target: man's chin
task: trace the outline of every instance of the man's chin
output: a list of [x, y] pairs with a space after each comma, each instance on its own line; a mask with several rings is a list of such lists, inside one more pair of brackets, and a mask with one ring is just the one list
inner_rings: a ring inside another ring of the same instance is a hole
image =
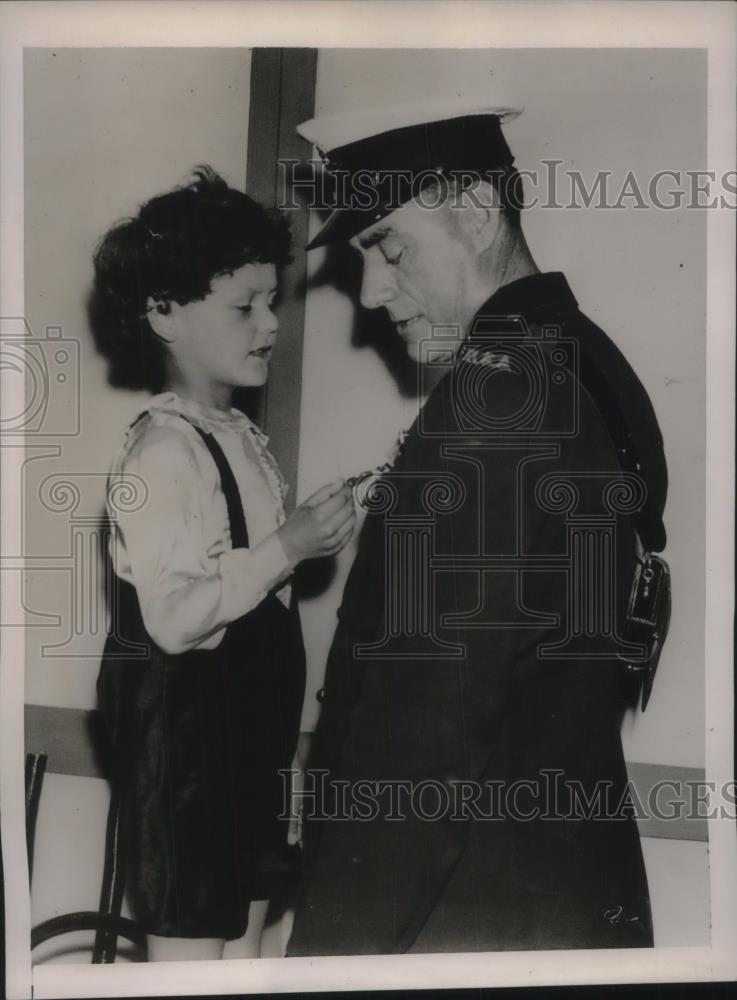
[[425, 364], [431, 362], [438, 363], [442, 357], [452, 358], [458, 345], [457, 341], [448, 341], [432, 336], [428, 327], [426, 334], [421, 337], [403, 338], [409, 358], [416, 363]]
[[427, 349], [424, 341], [409, 341], [405, 343], [408, 356], [413, 361], [417, 363], [421, 363], [426, 360], [427, 353]]
[[413, 361], [421, 362], [427, 351], [426, 345], [430, 338], [431, 334], [431, 328], [429, 323], [425, 320], [416, 320], [412, 325], [411, 329], [404, 332], [398, 329], [397, 330], [399, 336], [404, 343], [409, 356]]

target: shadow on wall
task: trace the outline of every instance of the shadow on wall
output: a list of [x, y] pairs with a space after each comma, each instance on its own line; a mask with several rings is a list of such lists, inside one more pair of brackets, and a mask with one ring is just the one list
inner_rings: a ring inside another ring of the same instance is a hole
[[[310, 278], [310, 288], [315, 289], [327, 286], [347, 296], [356, 305], [351, 332], [351, 345], [358, 349], [370, 347], [376, 351], [394, 380], [400, 396], [407, 399], [417, 397], [419, 381], [416, 365], [408, 355], [404, 343], [397, 335], [384, 309], [367, 310], [359, 305], [362, 269], [359, 254], [342, 243], [327, 245], [323, 263]], [[306, 297], [308, 289], [305, 276], [295, 293]], [[329, 211], [322, 208], [319, 212], [321, 223], [327, 218]], [[297, 197], [301, 198], [301, 192], [294, 192]]]
[[[418, 365], [409, 357], [404, 343], [396, 332], [384, 309], [367, 310], [359, 305], [362, 267], [358, 253], [347, 249], [343, 244], [327, 245], [323, 262], [314, 274], [310, 275], [310, 288], [315, 289], [327, 286], [348, 297], [355, 305], [350, 335], [351, 345], [358, 350], [370, 348], [376, 352], [394, 381], [399, 395], [406, 399], [419, 399]], [[299, 599], [308, 599], [317, 597], [329, 588], [337, 572], [337, 561], [335, 557], [309, 561], [298, 566], [294, 579], [295, 596]], [[306, 296], [308, 279], [304, 278], [297, 290], [297, 294]]]

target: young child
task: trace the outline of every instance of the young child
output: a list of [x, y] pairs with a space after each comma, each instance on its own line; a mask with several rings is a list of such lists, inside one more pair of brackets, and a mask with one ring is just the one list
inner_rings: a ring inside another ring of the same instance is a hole
[[[130, 428], [110, 473], [108, 497], [114, 579], [111, 625], [98, 682], [99, 703], [112, 737], [114, 780], [123, 794], [128, 890], [134, 915], [148, 935], [149, 960], [212, 958], [237, 956], [257, 957], [269, 897], [293, 864], [287, 844], [282, 769], [290, 769], [296, 745], [304, 688], [304, 652], [297, 613], [291, 603], [289, 576], [301, 560], [335, 554], [346, 544], [356, 524], [350, 488], [339, 482], [323, 487], [286, 519], [282, 506], [286, 487], [261, 431], [231, 404], [234, 389], [265, 384], [278, 324], [273, 309], [280, 269], [289, 261], [290, 236], [284, 219], [229, 186], [209, 168], [199, 168], [191, 184], [147, 201], [137, 215], [107, 232], [94, 255], [95, 277], [90, 313], [95, 340], [110, 364], [110, 383], [156, 393]], [[114, 507], [114, 489], [126, 482], [143, 496], [134, 511]]]

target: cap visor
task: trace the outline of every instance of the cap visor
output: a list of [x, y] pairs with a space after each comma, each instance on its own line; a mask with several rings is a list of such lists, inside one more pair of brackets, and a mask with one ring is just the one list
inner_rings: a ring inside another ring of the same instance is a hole
[[346, 242], [356, 235], [377, 222], [386, 215], [390, 213], [386, 210], [382, 211], [375, 208], [370, 211], [363, 211], [351, 209], [337, 209], [332, 212], [318, 233], [306, 247], [307, 251], [329, 244], [339, 242]]

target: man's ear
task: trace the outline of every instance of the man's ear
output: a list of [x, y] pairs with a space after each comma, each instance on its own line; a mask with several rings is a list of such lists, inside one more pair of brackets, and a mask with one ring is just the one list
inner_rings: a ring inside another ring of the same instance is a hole
[[464, 189], [459, 195], [461, 208], [460, 221], [466, 236], [478, 253], [483, 253], [491, 247], [496, 237], [500, 223], [500, 211], [496, 189], [489, 182], [478, 180], [472, 187]]
[[176, 338], [175, 318], [172, 313], [171, 302], [164, 300], [155, 299], [149, 295], [146, 305], [146, 315], [152, 330], [156, 336], [167, 343], [173, 342]]

